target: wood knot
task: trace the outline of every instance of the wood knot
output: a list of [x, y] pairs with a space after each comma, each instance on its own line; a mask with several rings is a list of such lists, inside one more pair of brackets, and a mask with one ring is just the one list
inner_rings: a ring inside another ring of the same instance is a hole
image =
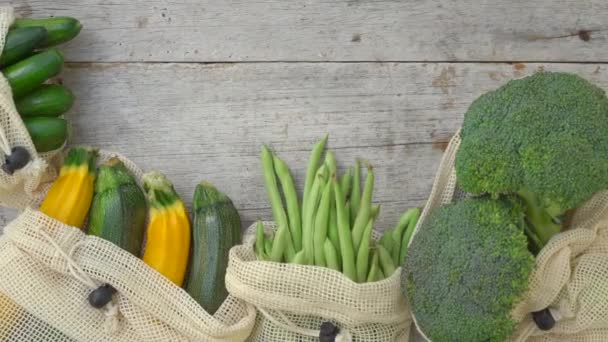
[[591, 31], [589, 30], [579, 30], [577, 34], [578, 34], [579, 39], [583, 40], [583, 41], [587, 42], [591, 40]]

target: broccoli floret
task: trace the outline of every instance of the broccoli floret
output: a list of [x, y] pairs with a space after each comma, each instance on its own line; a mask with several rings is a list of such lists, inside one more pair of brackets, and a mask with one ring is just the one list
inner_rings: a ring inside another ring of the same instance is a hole
[[514, 331], [516, 324], [510, 317], [511, 311], [528, 287], [529, 276], [534, 264], [534, 258], [527, 248], [527, 239], [523, 231], [524, 222], [524, 207], [519, 199], [512, 197], [502, 197], [496, 200], [486, 196], [476, 198], [470, 198], [435, 209], [423, 223], [408, 250], [401, 281], [403, 293], [407, 296], [420, 329], [434, 342], [448, 341], [452, 342], [505, 341]]
[[559, 72], [539, 72], [532, 76], [511, 81], [496, 90], [484, 94], [474, 101], [466, 113], [461, 132], [461, 144], [457, 153], [455, 165], [459, 188], [474, 194], [518, 194], [526, 201], [531, 231], [542, 247], [552, 236], [560, 231], [562, 218], [567, 210], [578, 207], [598, 191], [608, 188], [608, 100], [604, 91], [577, 75]]

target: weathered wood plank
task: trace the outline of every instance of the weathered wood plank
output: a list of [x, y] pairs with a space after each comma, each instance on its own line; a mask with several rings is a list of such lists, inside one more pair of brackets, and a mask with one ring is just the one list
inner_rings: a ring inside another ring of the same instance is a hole
[[271, 0], [258, 1], [218, 0], [162, 0], [142, 1], [120, 0], [105, 1], [95, 0], [12, 0], [19, 14], [25, 16], [71, 15], [80, 18], [85, 26], [81, 36], [67, 47], [67, 59], [75, 61], [345, 61], [608, 61], [606, 18], [608, 14], [608, 2], [601, 0], [579, 1], [575, 0], [455, 1], [338, 0], [332, 1], [315, 0], [297, 1]]
[[608, 74], [605, 66], [586, 64], [495, 64], [321, 63], [169, 64], [84, 63], [68, 65], [62, 77], [64, 82], [75, 92], [77, 102], [69, 117], [73, 124], [74, 143], [92, 144], [125, 154], [145, 169], [162, 169], [175, 181], [177, 189], [189, 202], [195, 185], [202, 180], [211, 181], [233, 198], [246, 224], [259, 217], [267, 220], [271, 217], [264, 190], [258, 157], [261, 145], [267, 143], [285, 159], [294, 171], [297, 182], [301, 185], [309, 151], [314, 141], [327, 133], [330, 137], [329, 147], [334, 149], [342, 168], [358, 157], [368, 159], [375, 167], [377, 180], [374, 200], [384, 207], [378, 227], [384, 228], [395, 223], [399, 213], [408, 207], [421, 204], [429, 192], [445, 143], [456, 130], [467, 107], [481, 93], [495, 88], [509, 80], [543, 69], [576, 72], [608, 89]]

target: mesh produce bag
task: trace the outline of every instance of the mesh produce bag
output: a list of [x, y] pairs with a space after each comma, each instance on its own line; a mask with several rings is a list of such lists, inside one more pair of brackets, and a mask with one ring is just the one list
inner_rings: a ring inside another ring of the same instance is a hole
[[[523, 341], [546, 342], [556, 341], [589, 342], [608, 341], [608, 190], [597, 194], [575, 212], [569, 229], [553, 237], [536, 257], [536, 265], [531, 275], [529, 290], [512, 313], [512, 317], [520, 323], [517, 330], [510, 340], [519, 342]], [[456, 201], [466, 196], [456, 185], [455, 158], [460, 142], [460, 136], [458, 131], [451, 140], [441, 161], [428, 202], [423, 210], [412, 239], [432, 210], [442, 205]], [[540, 330], [531, 317], [531, 313], [548, 308], [556, 321], [555, 327], [548, 331]]]
[[[19, 146], [24, 148], [29, 152], [31, 159], [27, 165], [11, 174], [0, 169], [0, 205], [9, 207], [22, 209], [39, 200], [48, 187], [50, 181], [56, 177], [56, 168], [52, 158], [62, 149], [38, 154], [25, 126], [15, 107], [10, 86], [5, 77], [0, 72], [0, 166], [5, 163], [5, 156], [10, 155], [13, 148]], [[3, 50], [5, 36], [14, 19], [12, 7], [0, 7], [0, 51]]]
[[[88, 236], [78, 229], [61, 223], [34, 209], [27, 208], [20, 216], [6, 226], [0, 242], [0, 341], [205, 341], [244, 341], [254, 326], [256, 314], [255, 308], [231, 296], [227, 298], [217, 312], [212, 317], [185, 291], [148, 266], [141, 260], [110, 242], [93, 236]], [[101, 309], [93, 308], [88, 301], [88, 295], [105, 282], [117, 290], [112, 302]], [[142, 173], [135, 165], [123, 157], [116, 155], [140, 179]], [[107, 160], [113, 154], [101, 153], [100, 160]]]
[[[329, 322], [341, 329], [335, 341], [409, 341], [411, 321], [406, 300], [401, 293], [399, 283], [401, 268], [388, 278], [377, 282], [361, 284], [353, 282], [341, 273], [324, 267], [310, 266], [262, 261], [258, 261], [253, 248], [255, 237], [255, 225], [251, 225], [242, 245], [233, 247], [230, 252], [230, 259], [226, 277], [227, 288], [231, 295], [254, 305], [259, 310], [254, 330], [248, 341], [270, 342], [297, 341], [319, 341], [320, 327], [325, 322]], [[270, 233], [275, 225], [271, 223], [264, 223], [265, 227]]]

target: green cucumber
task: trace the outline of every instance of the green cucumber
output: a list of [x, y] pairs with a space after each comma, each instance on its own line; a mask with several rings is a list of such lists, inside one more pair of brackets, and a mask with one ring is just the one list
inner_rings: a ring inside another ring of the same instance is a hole
[[89, 218], [88, 233], [112, 242], [137, 257], [140, 255], [146, 227], [147, 207], [146, 198], [143, 191], [138, 184], [134, 176], [118, 158], [112, 158], [98, 168], [95, 186], [94, 195]]
[[63, 145], [67, 137], [68, 128], [66, 120], [60, 118], [38, 117], [24, 119], [25, 125], [31, 137], [37, 151], [40, 152], [46, 152], [58, 149]]
[[225, 276], [228, 263], [229, 250], [234, 246], [241, 243], [241, 223], [239, 215], [231, 200], [209, 183], [201, 183], [196, 187], [193, 199], [193, 239], [191, 263], [186, 288], [187, 292], [210, 314], [214, 314], [224, 301], [228, 295], [225, 285]]
[[14, 98], [18, 98], [28, 93], [37, 88], [43, 83], [50, 78], [57, 75], [61, 71], [63, 64], [63, 55], [59, 49], [49, 49], [49, 50], [36, 54], [1, 70], [7, 79], [12, 89]]
[[28, 94], [15, 101], [15, 104], [18, 112], [22, 117], [41, 116], [46, 116], [53, 117], [58, 116], [68, 111], [72, 106], [74, 102], [74, 97], [71, 91], [67, 88], [63, 86], [54, 84], [48, 84], [34, 90]]
[[81, 24], [77, 19], [70, 17], [50, 17], [52, 18], [38, 19], [33, 19], [21, 18], [14, 21], [12, 28], [35, 27], [44, 27], [48, 32], [47, 38], [43, 43], [42, 47], [48, 47], [60, 44], [69, 41], [78, 35], [82, 28]]
[[47, 32], [45, 28], [41, 27], [24, 27], [22, 28], [17, 28], [9, 31], [5, 38], [5, 42], [4, 47], [0, 56], [0, 67], [11, 65], [28, 56], [33, 52], [35, 48], [39, 47], [47, 37]]

